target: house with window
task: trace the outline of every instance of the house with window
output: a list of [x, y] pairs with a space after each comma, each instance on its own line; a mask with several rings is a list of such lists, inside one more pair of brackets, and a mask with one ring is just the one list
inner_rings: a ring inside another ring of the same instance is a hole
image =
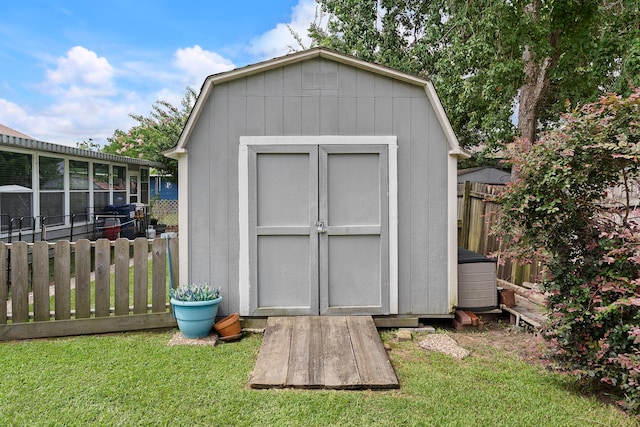
[[161, 168], [164, 164], [97, 152], [36, 140], [2, 125], [0, 136], [0, 241], [21, 239], [31, 241], [65, 238], [72, 240], [83, 237], [96, 237], [95, 219], [97, 214], [104, 212], [114, 205], [136, 205], [142, 209], [150, 202], [149, 182], [151, 167]]

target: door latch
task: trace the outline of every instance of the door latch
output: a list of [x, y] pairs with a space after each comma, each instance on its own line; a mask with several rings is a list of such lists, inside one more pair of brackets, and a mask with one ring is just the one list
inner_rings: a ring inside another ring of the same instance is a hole
[[323, 221], [316, 221], [315, 226], [316, 224], [316, 229], [317, 233], [326, 233], [327, 231], [327, 229]]

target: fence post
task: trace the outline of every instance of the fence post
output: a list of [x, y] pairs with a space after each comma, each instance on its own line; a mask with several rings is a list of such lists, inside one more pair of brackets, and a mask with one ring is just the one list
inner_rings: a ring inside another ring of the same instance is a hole
[[462, 206], [461, 221], [461, 228], [460, 232], [459, 245], [464, 248], [468, 248], [469, 240], [470, 219], [471, 211], [471, 181], [465, 181], [464, 185]]
[[526, 281], [530, 280], [531, 272], [531, 264], [520, 264], [514, 261], [512, 265], [512, 277], [513, 283], [520, 286]]

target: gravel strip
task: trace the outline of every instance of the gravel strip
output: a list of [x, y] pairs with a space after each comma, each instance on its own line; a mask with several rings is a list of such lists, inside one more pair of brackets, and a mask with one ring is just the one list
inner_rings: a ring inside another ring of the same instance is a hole
[[215, 346], [217, 342], [218, 338], [217, 334], [213, 333], [206, 337], [202, 338], [194, 338], [196, 339], [185, 338], [180, 332], [176, 332], [169, 342], [168, 341], [168, 346], [183, 345], [202, 345]]
[[436, 351], [450, 356], [458, 360], [460, 360], [466, 357], [470, 354], [469, 351], [459, 346], [455, 340], [446, 334], [431, 334], [419, 342], [419, 346], [424, 349], [431, 351]]

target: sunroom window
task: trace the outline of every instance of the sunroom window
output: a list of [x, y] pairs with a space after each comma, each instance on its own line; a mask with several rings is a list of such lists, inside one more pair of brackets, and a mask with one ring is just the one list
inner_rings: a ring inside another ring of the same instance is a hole
[[[0, 229], [4, 232], [8, 230], [10, 225], [9, 223], [11, 218], [24, 218], [28, 221], [33, 221], [32, 204], [32, 156], [28, 154], [8, 152], [0, 152]], [[12, 228], [19, 227], [19, 224], [13, 224]], [[23, 227], [29, 227], [23, 220]]]
[[83, 221], [87, 219], [89, 212], [89, 162], [70, 160], [69, 165], [70, 193], [70, 214], [72, 215], [75, 222], [79, 221]]
[[65, 164], [64, 159], [60, 158], [47, 157], [41, 156], [39, 160], [40, 207], [40, 213], [43, 223], [48, 226], [55, 225], [61, 225], [65, 223], [64, 188]]

